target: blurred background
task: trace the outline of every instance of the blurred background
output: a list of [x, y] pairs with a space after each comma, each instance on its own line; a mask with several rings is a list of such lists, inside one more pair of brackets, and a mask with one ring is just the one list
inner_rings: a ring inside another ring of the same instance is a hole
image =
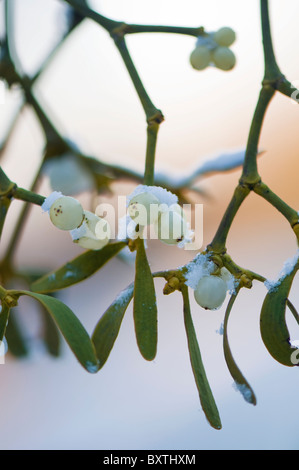
[[[62, 358], [50, 358], [35, 339], [30, 357], [19, 361], [9, 356], [0, 368], [1, 378], [0, 394], [1, 412], [0, 449], [298, 449], [298, 413], [296, 401], [299, 382], [297, 369], [285, 367], [275, 362], [263, 346], [259, 330], [259, 313], [267, 289], [256, 282], [252, 289], [242, 291], [232, 312], [229, 327], [230, 345], [236, 361], [257, 395], [257, 407], [247, 404], [234, 388], [223, 357], [222, 338], [217, 332], [222, 322], [226, 304], [216, 312], [203, 311], [195, 302], [191, 291], [192, 313], [206, 370], [222, 419], [223, 429], [218, 432], [209, 426], [201, 409], [190, 365], [184, 328], [180, 295], [162, 296], [163, 282], [156, 280], [159, 317], [159, 341], [157, 358], [149, 364], [140, 357], [135, 340], [131, 306], [127, 311], [115, 346], [103, 370], [93, 376], [86, 374], [64, 344]], [[136, 66], [155, 105], [163, 111], [166, 120], [160, 128], [157, 151], [157, 169], [175, 176], [190, 171], [211, 156], [244, 148], [263, 76], [263, 62], [258, 1], [189, 0], [183, 4], [175, 0], [140, 2], [136, 0], [92, 0], [89, 5], [111, 18], [132, 23], [201, 26], [212, 32], [225, 25], [236, 30], [237, 40], [232, 48], [237, 57], [236, 69], [228, 73], [212, 68], [197, 73], [189, 64], [189, 56], [196, 42], [193, 37], [165, 34], [141, 34], [129, 36], [127, 42]], [[71, 35], [47, 71], [35, 85], [35, 94], [62, 133], [80, 144], [84, 150], [104, 160], [142, 171], [144, 163], [146, 128], [143, 111], [117, 50], [106, 31], [87, 19]], [[286, 259], [293, 256], [296, 250], [295, 238], [286, 221], [268, 204], [252, 194], [241, 207], [228, 237], [228, 251], [237, 263], [272, 279], [276, 277]], [[269, 106], [259, 147], [266, 152], [259, 158], [259, 169], [264, 181], [283, 199], [293, 207], [298, 207], [298, 190], [299, 107], [288, 98], [278, 94]], [[25, 72], [32, 75], [65, 28], [65, 10], [63, 2], [55, 0], [11, 0], [15, 4], [16, 47]], [[119, 292], [131, 282], [134, 276], [134, 266], [116, 258], [87, 281], [61, 292], [60, 298], [76, 313], [90, 334], [97, 321]], [[34, 206], [16, 255], [16, 262], [21, 268], [37, 266], [52, 270], [83, 251], [72, 244], [68, 234], [54, 228], [39, 207]], [[3, 160], [4, 171], [20, 186], [29, 187], [41, 157], [43, 137], [32, 110], [24, 109]], [[270, 0], [273, 39], [279, 65], [290, 81], [299, 84], [299, 64], [297, 54], [299, 43], [297, 23], [299, 5], [296, 0]], [[195, 200], [204, 204], [204, 246], [211, 241], [240, 176], [240, 169], [229, 173], [209, 177], [199, 182], [210, 197]], [[150, 241], [148, 254], [153, 271], [181, 266], [196, 254]], [[19, 314], [28, 338], [37, 337], [39, 325], [35, 305], [22, 299]], [[6, 95], [4, 104], [0, 106], [0, 129], [3, 134], [20, 97], [17, 91]], [[11, 207], [5, 229], [1, 251], [3, 255], [21, 204], [16, 200]], [[290, 298], [295, 305], [299, 305], [298, 281], [294, 283]], [[287, 315], [293, 340], [299, 339], [294, 320]], [[52, 191], [45, 177], [39, 191], [47, 196]], [[91, 198], [82, 193], [79, 198], [87, 209]], [[130, 192], [134, 185], [123, 185], [117, 191]]]

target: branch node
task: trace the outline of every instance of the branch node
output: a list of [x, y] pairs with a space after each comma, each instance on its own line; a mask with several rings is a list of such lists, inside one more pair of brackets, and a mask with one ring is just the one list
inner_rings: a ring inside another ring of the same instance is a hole
[[115, 40], [122, 38], [127, 34], [130, 33], [131, 29], [130, 25], [126, 24], [128, 23], [122, 22], [124, 23], [121, 23], [110, 31], [110, 36]]
[[160, 110], [156, 110], [156, 112], [152, 115], [147, 118], [148, 127], [149, 126], [155, 125], [157, 124], [161, 124], [165, 119], [161, 111]]

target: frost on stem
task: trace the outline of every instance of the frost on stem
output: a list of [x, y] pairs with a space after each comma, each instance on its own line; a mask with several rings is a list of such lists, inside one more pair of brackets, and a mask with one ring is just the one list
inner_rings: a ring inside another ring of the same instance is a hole
[[297, 249], [297, 251], [293, 258], [290, 258], [286, 260], [281, 271], [280, 271], [276, 280], [271, 280], [267, 279], [264, 283], [265, 287], [267, 288], [269, 292], [271, 292], [275, 291], [286, 276], [290, 275], [293, 271], [299, 259], [299, 249]]

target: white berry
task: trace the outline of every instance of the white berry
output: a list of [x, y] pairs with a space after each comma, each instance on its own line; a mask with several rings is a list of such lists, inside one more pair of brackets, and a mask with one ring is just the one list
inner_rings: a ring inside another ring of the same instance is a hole
[[77, 240], [75, 240], [75, 244], [76, 243], [80, 246], [85, 249], [95, 250], [99, 250], [103, 248], [109, 241], [109, 239], [101, 240], [98, 239], [85, 236]]
[[78, 227], [82, 223], [83, 217], [83, 209], [79, 201], [74, 198], [67, 196], [62, 196], [55, 200], [55, 201], [51, 206], [49, 211], [49, 215], [52, 222], [56, 227], [62, 230], [72, 230]]
[[213, 52], [212, 57], [213, 61], [218, 68], [225, 71], [231, 70], [234, 66], [236, 62], [236, 59], [234, 54], [229, 48], [220, 46], [216, 48]]
[[224, 46], [227, 47], [233, 44], [236, 38], [236, 34], [235, 34], [234, 30], [229, 27], [223, 27], [213, 34], [213, 38], [216, 43], [220, 46]]
[[103, 240], [101, 241], [107, 240], [109, 241], [111, 234], [111, 232], [109, 224], [105, 219], [101, 218], [100, 218], [95, 227], [95, 234], [98, 240]]
[[197, 303], [204, 308], [213, 310], [219, 308], [223, 303], [225, 299], [226, 295], [226, 284], [224, 280], [216, 276], [211, 275], [209, 276], [205, 276], [201, 278], [194, 292], [194, 296]]
[[154, 229], [159, 239], [165, 243], [171, 245], [177, 244], [181, 242], [184, 238], [188, 231], [188, 227], [186, 222], [184, 218], [177, 212], [173, 210], [169, 210], [165, 212], [162, 212], [157, 220], [154, 224]]
[[208, 48], [204, 46], [197, 46], [192, 52], [190, 56], [190, 62], [192, 67], [197, 70], [202, 70], [206, 68], [209, 64], [211, 60], [211, 54]]
[[88, 211], [84, 211], [84, 230], [82, 230], [83, 234], [78, 238], [73, 241], [83, 248], [87, 249], [98, 250], [104, 247], [109, 242], [110, 236], [110, 228], [108, 222], [102, 219], [93, 213]]
[[128, 212], [130, 216], [134, 221], [137, 224], [144, 226], [151, 224], [158, 218], [158, 213], [159, 201], [157, 197], [152, 194], [148, 192], [144, 192], [132, 198], [129, 203]]
[[227, 282], [231, 280], [232, 276], [232, 274], [226, 269], [228, 268], [222, 267], [220, 271], [220, 277], [223, 281], [227, 283]]

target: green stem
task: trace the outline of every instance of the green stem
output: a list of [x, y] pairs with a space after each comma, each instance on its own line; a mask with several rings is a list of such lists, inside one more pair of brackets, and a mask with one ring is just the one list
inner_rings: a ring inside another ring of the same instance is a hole
[[0, 300], [3, 301], [7, 295], [7, 290], [0, 285]]
[[47, 144], [54, 143], [60, 145], [67, 150], [67, 146], [64, 140], [50, 120], [47, 115], [42, 108], [32, 92], [32, 85], [30, 80], [19, 76], [19, 82], [23, 89], [26, 97], [27, 102], [32, 106], [39, 121], [44, 132]]
[[244, 184], [253, 184], [257, 182], [260, 178], [257, 167], [257, 163], [258, 145], [259, 141], [264, 118], [269, 104], [271, 100], [274, 95], [275, 91], [271, 86], [263, 86], [261, 90], [257, 104], [252, 121], [248, 138], [242, 175], [241, 178], [241, 182]]
[[253, 189], [255, 193], [262, 197], [278, 210], [288, 221], [292, 227], [298, 223], [298, 212], [292, 208], [281, 199], [273, 192], [270, 189], [266, 184], [261, 182], [256, 184]]
[[0, 197], [0, 238], [1, 238], [4, 225], [6, 216], [10, 205], [11, 203], [11, 199], [7, 197]]
[[0, 196], [7, 195], [5, 194], [9, 193], [14, 185], [11, 181], [7, 176], [3, 170], [1, 166], [0, 167]]
[[45, 200], [45, 197], [36, 193], [32, 191], [21, 188], [17, 188], [14, 192], [14, 198], [26, 202], [34, 204], [41, 206]]
[[187, 35], [197, 37], [204, 34], [204, 27], [179, 27], [175, 26], [153, 25], [126, 24], [124, 27], [124, 34], [145, 33], [169, 33]]
[[126, 66], [128, 72], [131, 78], [145, 113], [148, 124], [147, 131], [147, 138], [146, 157], [144, 177], [144, 184], [149, 185], [154, 185], [154, 175], [155, 155], [158, 131], [159, 129], [159, 125], [163, 120], [164, 118], [160, 110], [155, 107], [145, 89], [130, 55], [124, 38], [117, 35], [114, 38], [115, 44], [119, 51]]
[[40, 205], [42, 196], [35, 194], [34, 193], [39, 181], [41, 167], [40, 167], [31, 186], [30, 192], [21, 188], [17, 188], [14, 196], [25, 201], [17, 222], [15, 226], [7, 248], [5, 256], [2, 262], [3, 265], [11, 265], [11, 259], [15, 252], [15, 249], [19, 241], [31, 207], [30, 202]]
[[115, 28], [122, 24], [121, 22], [118, 22], [108, 18], [100, 14], [89, 8], [87, 4], [86, 3], [79, 0], [65, 0], [65, 2], [69, 4], [74, 8], [82, 15], [87, 18], [91, 19], [96, 22], [109, 32], [110, 32]]
[[269, 14], [268, 0], [261, 0], [260, 4], [261, 10], [261, 19], [262, 27], [263, 45], [265, 70], [264, 80], [276, 80], [282, 75], [276, 61], [272, 40], [270, 23]]
[[157, 137], [159, 128], [159, 124], [155, 122], [151, 121], [148, 125], [147, 130], [147, 138], [146, 159], [145, 163], [144, 182], [145, 185], [154, 185], [154, 179], [155, 157]]
[[123, 37], [115, 36], [114, 38], [115, 44], [121, 55], [128, 72], [130, 76], [141, 103], [143, 108], [146, 115], [147, 120], [151, 119], [154, 115], [158, 114], [161, 115], [160, 119], [163, 120], [161, 112], [155, 107], [146, 91], [144, 86], [141, 80], [127, 48], [125, 40]]
[[208, 249], [216, 253], [221, 253], [225, 251], [226, 240], [231, 226], [235, 216], [239, 209], [241, 205], [249, 193], [250, 189], [241, 185], [238, 185], [235, 190], [232, 198], [229, 204], [221, 221], [217, 231], [211, 243], [208, 247]]

